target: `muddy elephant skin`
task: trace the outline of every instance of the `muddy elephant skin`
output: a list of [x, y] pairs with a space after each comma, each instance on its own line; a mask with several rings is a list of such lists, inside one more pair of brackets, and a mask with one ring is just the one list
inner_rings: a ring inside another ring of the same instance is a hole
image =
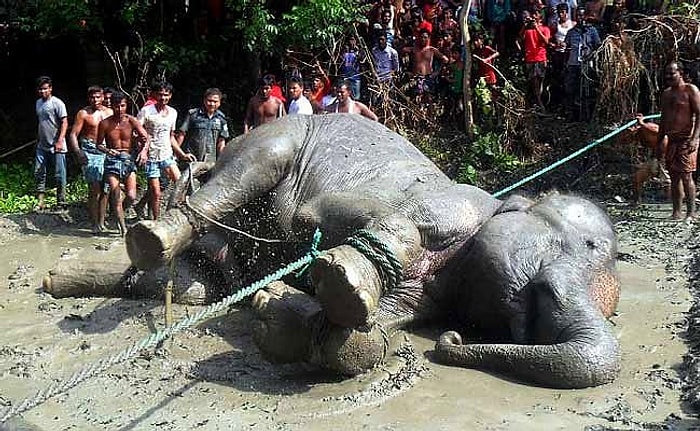
[[[451, 321], [510, 338], [509, 344], [464, 344], [456, 332], [445, 333], [436, 344], [435, 359], [459, 366], [492, 369], [532, 383], [557, 387], [584, 387], [610, 382], [619, 371], [619, 350], [606, 320], [616, 305], [618, 287], [613, 268], [617, 242], [606, 213], [585, 199], [553, 193], [536, 203], [514, 195], [504, 202], [475, 187], [453, 183], [412, 144], [379, 124], [354, 115], [339, 114], [322, 116], [291, 116], [256, 129], [230, 143], [209, 174], [211, 178], [180, 207], [171, 209], [157, 222], [141, 222], [130, 229], [126, 239], [130, 259], [139, 268], [158, 267], [181, 253], [205, 233], [218, 231], [211, 221], [237, 223], [234, 217], [242, 208], [260, 218], [273, 216], [276, 233], [289, 241], [308, 241], [316, 227], [323, 231], [322, 253], [309, 269], [310, 286], [275, 285], [257, 293], [252, 302], [259, 315], [254, 325], [255, 342], [269, 359], [282, 362], [309, 361], [351, 376], [379, 364], [386, 354], [387, 339], [395, 329], [429, 320], [457, 318]], [[266, 201], [264, 208], [251, 203]]]

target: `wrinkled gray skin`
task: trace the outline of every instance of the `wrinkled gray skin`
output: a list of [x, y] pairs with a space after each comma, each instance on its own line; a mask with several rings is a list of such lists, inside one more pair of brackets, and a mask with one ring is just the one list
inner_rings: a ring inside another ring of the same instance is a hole
[[[386, 355], [387, 337], [397, 328], [429, 320], [446, 319], [452, 324], [459, 322], [510, 341], [506, 344], [464, 344], [454, 331], [442, 334], [433, 356], [439, 361], [465, 367], [490, 369], [527, 382], [554, 387], [586, 387], [613, 381], [619, 370], [619, 347], [606, 321], [616, 305], [618, 288], [613, 269], [617, 241], [607, 216], [593, 204], [581, 198], [552, 194], [537, 203], [516, 196], [502, 202], [474, 187], [455, 184], [407, 141], [379, 124], [354, 115], [291, 116], [259, 128], [229, 144], [211, 173], [211, 178], [179, 208], [169, 210], [159, 222], [140, 222], [127, 233], [127, 248], [133, 263], [140, 268], [158, 267], [190, 246], [206, 230], [215, 231], [202, 217], [236, 224], [232, 216], [247, 207], [254, 217], [273, 214], [277, 232], [290, 241], [308, 241], [317, 227], [323, 231], [322, 254], [311, 266], [308, 293], [279, 282], [256, 294], [252, 302], [259, 314], [254, 326], [254, 339], [269, 359], [282, 362], [310, 361], [346, 374], [360, 373], [380, 363]], [[403, 268], [403, 282], [389, 291], [375, 265], [343, 240], [360, 227], [372, 231], [395, 253]], [[249, 205], [265, 198], [265, 208]]]

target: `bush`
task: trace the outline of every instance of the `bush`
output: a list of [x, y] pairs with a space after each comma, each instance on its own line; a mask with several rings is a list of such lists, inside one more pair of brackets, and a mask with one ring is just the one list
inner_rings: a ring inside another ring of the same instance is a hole
[[[31, 163], [24, 164], [0, 165], [0, 213], [5, 214], [22, 213], [31, 211], [38, 203], [35, 193], [36, 186], [33, 171], [33, 167]], [[67, 184], [66, 193], [67, 201], [70, 203], [81, 202], [86, 200], [88, 193], [88, 188], [86, 183], [80, 178], [74, 178]], [[57, 204], [55, 190], [47, 190], [46, 197], [46, 204], [49, 208]]]

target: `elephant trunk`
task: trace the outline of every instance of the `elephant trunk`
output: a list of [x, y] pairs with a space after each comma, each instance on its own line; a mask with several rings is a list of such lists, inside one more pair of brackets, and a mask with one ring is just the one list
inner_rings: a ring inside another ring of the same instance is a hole
[[489, 369], [518, 379], [547, 387], [560, 388], [581, 388], [600, 385], [613, 381], [620, 372], [620, 353], [618, 343], [602, 317], [594, 317], [592, 322], [588, 320], [586, 328], [571, 328], [564, 341], [553, 344], [526, 345], [522, 344], [462, 344], [460, 335], [452, 331], [442, 335], [436, 345], [436, 356], [439, 361], [447, 364], [471, 368]]

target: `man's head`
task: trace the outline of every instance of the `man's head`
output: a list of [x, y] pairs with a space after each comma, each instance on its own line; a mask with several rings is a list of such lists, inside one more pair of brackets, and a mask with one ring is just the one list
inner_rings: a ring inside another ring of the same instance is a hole
[[103, 92], [103, 97], [104, 95], [103, 102], [103, 106], [110, 108], [112, 107], [112, 94], [116, 91], [112, 88], [110, 87], [104, 87]]
[[430, 32], [426, 29], [422, 29], [419, 33], [419, 45], [424, 47], [430, 45]]
[[167, 105], [171, 101], [173, 85], [166, 81], [159, 81], [152, 86], [152, 95], [156, 100], [156, 105], [161, 107]]
[[222, 93], [220, 89], [216, 88], [209, 88], [204, 92], [203, 103], [204, 107], [206, 111], [209, 115], [213, 115], [219, 108], [221, 104], [222, 97]]
[[103, 91], [102, 87], [98, 86], [90, 86], [87, 91], [87, 98], [88, 102], [91, 107], [96, 108], [102, 105], [104, 97]]
[[389, 10], [383, 10], [382, 14], [381, 15], [381, 22], [384, 26], [388, 26], [390, 24], [391, 20], [391, 11]]
[[346, 104], [351, 98], [351, 94], [349, 82], [343, 81], [336, 85], [337, 89], [337, 93], [338, 103], [342, 105]]
[[301, 81], [295, 78], [294, 78], [290, 80], [289, 89], [289, 94], [291, 99], [296, 100], [300, 98], [303, 92], [303, 86]]
[[681, 64], [675, 61], [673, 61], [666, 66], [664, 73], [665, 81], [667, 86], [673, 87], [677, 87], [683, 83], [683, 79], [682, 72], [683, 74], [683, 69]]
[[377, 42], [378, 48], [383, 50], [384, 49], [387, 47], [387, 38], [386, 33], [383, 32], [379, 34], [377, 38]]
[[267, 100], [270, 96], [271, 91], [274, 84], [274, 78], [270, 75], [264, 75], [259, 81], [259, 91], [260, 95], [263, 100]]
[[473, 41], [474, 47], [477, 49], [482, 49], [485, 44], [485, 37], [483, 33], [479, 32], [476, 32], [474, 36]]
[[566, 3], [559, 3], [556, 7], [556, 11], [557, 15], [559, 18], [568, 16], [568, 4]]
[[119, 91], [114, 91], [111, 96], [112, 106], [115, 115], [120, 116], [118, 115], [123, 115], [127, 113], [127, 108], [128, 104], [125, 94]]
[[37, 79], [37, 91], [40, 97], [45, 100], [51, 97], [52, 91], [52, 79], [47, 76], [42, 76]]
[[576, 14], [575, 19], [579, 25], [587, 25], [587, 13], [585, 7], [578, 6], [576, 10]]

